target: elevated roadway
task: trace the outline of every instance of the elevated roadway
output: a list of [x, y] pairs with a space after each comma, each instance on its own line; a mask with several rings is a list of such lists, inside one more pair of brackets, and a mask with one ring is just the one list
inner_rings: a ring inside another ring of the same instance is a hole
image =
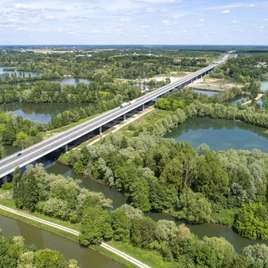
[[89, 120], [40, 142], [21, 151], [11, 155], [5, 158], [0, 161], [0, 179], [12, 173], [18, 167], [22, 168], [46, 155], [73, 142], [78, 139], [96, 130], [100, 129], [107, 124], [129, 113], [138, 109], [164, 95], [176, 89], [181, 89], [187, 85], [207, 74], [220, 64], [224, 63], [227, 59], [229, 55], [225, 55], [222, 59], [210, 65], [184, 77], [178, 81], [168, 84], [125, 104], [108, 111], [94, 118]]

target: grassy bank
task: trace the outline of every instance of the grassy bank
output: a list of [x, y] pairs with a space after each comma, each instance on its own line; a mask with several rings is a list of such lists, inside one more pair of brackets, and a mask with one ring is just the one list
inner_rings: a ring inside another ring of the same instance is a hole
[[114, 241], [110, 241], [109, 244], [119, 249], [120, 250], [127, 252], [132, 256], [138, 259], [152, 267], [163, 268], [173, 268], [178, 267], [178, 263], [172, 262], [168, 262], [164, 261], [161, 255], [154, 251], [147, 250], [134, 247], [131, 245], [127, 243], [118, 242]]

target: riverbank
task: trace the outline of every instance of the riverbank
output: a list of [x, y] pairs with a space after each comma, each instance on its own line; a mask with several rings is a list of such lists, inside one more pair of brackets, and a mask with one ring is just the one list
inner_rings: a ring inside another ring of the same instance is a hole
[[[77, 240], [80, 234], [76, 229], [70, 228], [50, 221], [46, 220], [40, 218], [30, 214], [30, 213], [23, 212], [19, 210], [2, 205], [0, 205], [0, 214], [6, 216], [14, 216], [18, 218], [16, 219], [25, 219], [30, 223], [34, 222], [35, 223], [40, 227], [44, 226], [49, 227], [49, 230], [53, 229], [59, 231], [68, 234], [68, 238], [71, 237], [71, 239]], [[147, 268], [151, 267], [142, 262], [119, 250], [106, 243], [101, 243], [100, 247], [101, 247], [106, 250], [113, 254], [114, 254], [137, 267], [142, 268]], [[129, 266], [127, 267], [131, 267], [133, 266]]]

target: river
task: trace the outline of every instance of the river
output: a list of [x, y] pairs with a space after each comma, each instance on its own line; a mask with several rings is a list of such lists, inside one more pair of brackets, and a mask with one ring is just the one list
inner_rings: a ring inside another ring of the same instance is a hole
[[[211, 237], [214, 236], [219, 237], [223, 237], [233, 245], [235, 249], [239, 252], [246, 246], [253, 244], [260, 243], [264, 243], [268, 245], [268, 240], [267, 242], [259, 241], [253, 241], [242, 237], [235, 233], [232, 229], [222, 225], [214, 224], [209, 224], [191, 225], [187, 224], [191, 231], [199, 237], [201, 238], [205, 236]], [[76, 178], [81, 180], [81, 185], [88, 189], [92, 191], [102, 192], [106, 197], [112, 199], [114, 208], [116, 208], [122, 205], [126, 202], [125, 196], [121, 193], [97, 181], [92, 180], [88, 178], [78, 178], [73, 172], [71, 168], [64, 165], [60, 163], [56, 162], [51, 165], [46, 170], [51, 173], [60, 174], [66, 177], [71, 177]], [[148, 215], [155, 220], [165, 219], [177, 221], [174, 217], [157, 213], [148, 213]]]
[[[231, 148], [242, 149], [252, 149], [256, 148], [266, 152], [268, 152], [268, 139], [261, 128], [251, 126], [242, 122], [236, 121], [220, 120], [204, 118], [195, 119], [189, 120], [166, 136], [174, 138], [178, 141], [185, 141], [191, 143], [194, 147], [198, 147], [200, 144], [205, 143], [209, 145], [211, 149], [218, 150], [223, 150]], [[126, 202], [126, 198], [116, 190], [96, 181], [85, 178], [79, 178], [73, 174], [72, 169], [57, 162], [55, 162], [55, 156], [45, 161], [48, 172], [57, 174], [61, 174], [66, 177], [73, 177], [81, 180], [81, 185], [92, 191], [102, 192], [106, 197], [113, 200], [114, 209], [118, 207]], [[232, 244], [237, 251], [248, 245], [258, 243], [264, 243], [268, 244], [268, 241], [254, 241], [243, 238], [237, 234], [231, 229], [225, 226], [213, 224], [202, 224], [200, 225], [188, 225], [191, 231], [200, 237], [207, 236], [211, 237], [212, 236], [223, 237]], [[65, 240], [63, 240], [57, 236], [55, 244], [59, 246], [59, 248], [62, 252], [65, 251]], [[154, 213], [149, 213], [150, 216], [155, 219], [168, 219], [175, 220], [171, 217]], [[61, 243], [63, 243], [63, 251], [61, 248]]]

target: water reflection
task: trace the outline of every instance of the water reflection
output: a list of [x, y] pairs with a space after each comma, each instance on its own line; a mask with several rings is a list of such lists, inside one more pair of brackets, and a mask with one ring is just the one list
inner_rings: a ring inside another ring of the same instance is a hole
[[[46, 124], [50, 122], [52, 118], [53, 117], [57, 115], [57, 114], [67, 110], [71, 110], [77, 108], [78, 106], [78, 105], [72, 104], [65, 104], [61, 103], [53, 104], [43, 103], [35, 104], [15, 103], [11, 103], [9, 104], [4, 104], [0, 105], [0, 111], [7, 112], [11, 114], [13, 114], [17, 116], [20, 116], [25, 119], [40, 123]], [[80, 104], [79, 103], [79, 107], [84, 106]]]
[[179, 127], [166, 136], [170, 138], [174, 138], [178, 142], [184, 141], [190, 143], [193, 147], [197, 147], [202, 144], [208, 144], [210, 148], [214, 150], [237, 149], [259, 149], [265, 152], [268, 152], [268, 136], [264, 133], [264, 129], [257, 127], [248, 125], [248, 124], [238, 121], [222, 120], [206, 118], [200, 118], [188, 120], [183, 124]]

